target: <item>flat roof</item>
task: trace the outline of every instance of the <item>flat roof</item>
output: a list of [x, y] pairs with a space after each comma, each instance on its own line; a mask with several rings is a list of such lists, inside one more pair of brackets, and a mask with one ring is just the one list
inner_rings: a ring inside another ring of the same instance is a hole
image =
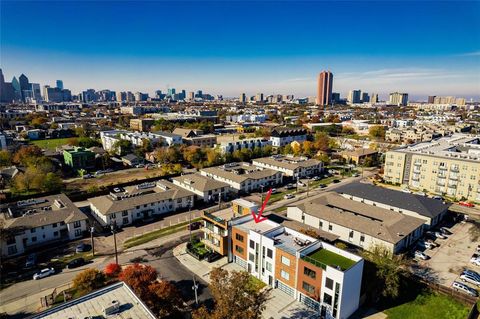
[[235, 226], [243, 229], [247, 231], [251, 230], [258, 233], [262, 234], [280, 226], [280, 225], [272, 221], [268, 220], [267, 220], [257, 223], [252, 219], [245, 223], [240, 224]]
[[[148, 308], [133, 292], [124, 282], [120, 282], [91, 293], [79, 298], [70, 301], [53, 308], [47, 310], [31, 317], [31, 319], [41, 319], [76, 318], [99, 318], [110, 317], [144, 319], [156, 319], [155, 315]], [[115, 300], [119, 305], [119, 310], [114, 314], [105, 316], [104, 311], [105, 307], [111, 306]]]

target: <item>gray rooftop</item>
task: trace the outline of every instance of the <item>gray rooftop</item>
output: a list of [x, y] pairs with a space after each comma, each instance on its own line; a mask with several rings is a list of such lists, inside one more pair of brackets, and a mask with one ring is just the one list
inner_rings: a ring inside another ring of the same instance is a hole
[[336, 189], [336, 192], [342, 194], [346, 194], [381, 203], [391, 206], [415, 212], [421, 215], [429, 218], [433, 218], [447, 210], [450, 205], [445, 204], [440, 200], [430, 198], [423, 196], [403, 192], [368, 184], [356, 182], [356, 183], [345, 184]]
[[[148, 308], [133, 292], [124, 282], [120, 282], [68, 302], [42, 312], [29, 319], [41, 319], [76, 318], [80, 319], [87, 318], [113, 318], [156, 319], [155, 315]], [[116, 313], [105, 316], [104, 311], [105, 307], [111, 306], [114, 301], [118, 302], [120, 308]]]

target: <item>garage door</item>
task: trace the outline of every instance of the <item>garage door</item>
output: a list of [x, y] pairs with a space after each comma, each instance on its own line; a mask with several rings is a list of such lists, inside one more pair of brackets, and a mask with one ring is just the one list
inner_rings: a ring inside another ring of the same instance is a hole
[[311, 298], [301, 293], [300, 294], [300, 302], [301, 302], [310, 308], [314, 309], [317, 311], [319, 311], [319, 303]]
[[294, 289], [285, 284], [278, 280], [276, 282], [276, 288], [277, 288], [282, 291], [289, 295], [293, 298], [294, 298]]
[[241, 258], [237, 257], [239, 256], [234, 256], [235, 263], [242, 267], [242, 268], [246, 269], [247, 267], [247, 262]]

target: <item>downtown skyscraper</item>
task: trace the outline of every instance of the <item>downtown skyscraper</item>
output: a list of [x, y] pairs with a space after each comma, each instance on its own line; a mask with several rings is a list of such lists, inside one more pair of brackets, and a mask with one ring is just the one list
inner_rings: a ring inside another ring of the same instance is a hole
[[329, 71], [323, 71], [319, 74], [318, 78], [317, 89], [317, 93], [316, 104], [319, 105], [330, 105], [332, 102], [333, 75], [333, 74]]

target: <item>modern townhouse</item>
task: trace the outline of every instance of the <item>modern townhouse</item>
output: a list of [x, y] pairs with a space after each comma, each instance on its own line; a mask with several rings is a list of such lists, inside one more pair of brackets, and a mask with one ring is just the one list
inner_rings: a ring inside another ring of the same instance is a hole
[[230, 153], [230, 154], [237, 150], [240, 151], [244, 149], [248, 149], [252, 150], [256, 148], [263, 148], [272, 145], [271, 141], [268, 140], [262, 137], [258, 138], [249, 138], [241, 140], [235, 141], [226, 141], [221, 143], [219, 147], [220, 151], [225, 154]]
[[181, 136], [184, 144], [189, 146], [208, 147], [213, 147], [217, 144], [217, 139], [216, 135], [212, 134], [204, 134], [202, 130], [189, 129], [181, 128], [176, 128], [172, 133]]
[[274, 155], [269, 157], [259, 158], [252, 160], [252, 164], [259, 167], [270, 169], [281, 172], [288, 177], [297, 177], [302, 178], [304, 177], [317, 175], [321, 173], [323, 169], [323, 162], [313, 159], [309, 159], [305, 157], [297, 157], [289, 155], [286, 156], [282, 155]]
[[368, 250], [377, 245], [384, 246], [393, 253], [400, 253], [409, 247], [423, 235], [423, 230], [427, 227], [424, 219], [410, 216], [406, 214], [367, 204], [346, 198], [336, 193], [328, 192], [318, 197], [306, 200], [297, 204], [287, 207], [287, 217], [291, 219], [336, 235], [344, 242]]
[[357, 182], [340, 186], [335, 191], [345, 198], [358, 202], [373, 206], [382, 208], [424, 220], [425, 225], [429, 228], [434, 227], [439, 224], [447, 214], [450, 204], [447, 204], [440, 200], [431, 198], [424, 196], [390, 189], [363, 183]]
[[480, 135], [455, 134], [450, 137], [445, 137], [432, 141], [403, 147], [387, 152], [385, 157], [384, 178], [386, 182], [408, 186], [409, 188], [458, 199], [464, 199], [475, 202], [480, 202]]
[[232, 261], [244, 268], [249, 273], [272, 287], [279, 289], [295, 299], [318, 311], [323, 318], [347, 318], [359, 308], [363, 267], [364, 260], [360, 257], [352, 254], [269, 220], [258, 223], [251, 219], [242, 222], [232, 226]]
[[226, 183], [198, 174], [186, 174], [176, 177], [172, 178], [172, 183], [177, 186], [192, 192], [196, 194], [197, 197], [205, 202], [210, 202], [214, 201], [225, 200], [230, 192], [230, 185]]
[[274, 147], [282, 147], [287, 145], [294, 141], [301, 143], [307, 140], [307, 130], [303, 128], [299, 127], [295, 128], [281, 127], [274, 128], [271, 133], [270, 141]]
[[9, 237], [0, 239], [1, 255], [10, 257], [24, 253], [43, 245], [57, 241], [67, 241], [82, 238], [85, 231], [87, 231], [87, 216], [80, 211], [66, 195], [61, 194], [25, 200], [5, 205], [2, 209], [2, 216], [4, 227], [5, 232], [11, 234]]
[[245, 162], [236, 162], [214, 167], [205, 168], [200, 171], [201, 175], [213, 178], [213, 179], [224, 182], [230, 185], [233, 191], [239, 193], [249, 193], [257, 190], [261, 190], [264, 186], [266, 189], [270, 186], [278, 185], [282, 183], [282, 173], [269, 169], [264, 169]]
[[144, 183], [138, 185], [121, 188], [117, 188], [108, 195], [101, 196], [88, 199], [92, 214], [102, 226], [107, 226], [115, 224], [118, 227], [123, 227], [139, 220], [143, 220], [147, 221], [156, 216], [192, 207], [195, 194], [164, 180], [160, 180], [156, 182]]
[[232, 226], [248, 220], [252, 218], [251, 212], [258, 213], [258, 205], [252, 202], [241, 199], [236, 199], [231, 202], [232, 206], [225, 209], [204, 211], [202, 215], [203, 223], [201, 230], [203, 234], [202, 242], [209, 248], [223, 256], [229, 255], [229, 259], [232, 260], [231, 247], [231, 234]]

